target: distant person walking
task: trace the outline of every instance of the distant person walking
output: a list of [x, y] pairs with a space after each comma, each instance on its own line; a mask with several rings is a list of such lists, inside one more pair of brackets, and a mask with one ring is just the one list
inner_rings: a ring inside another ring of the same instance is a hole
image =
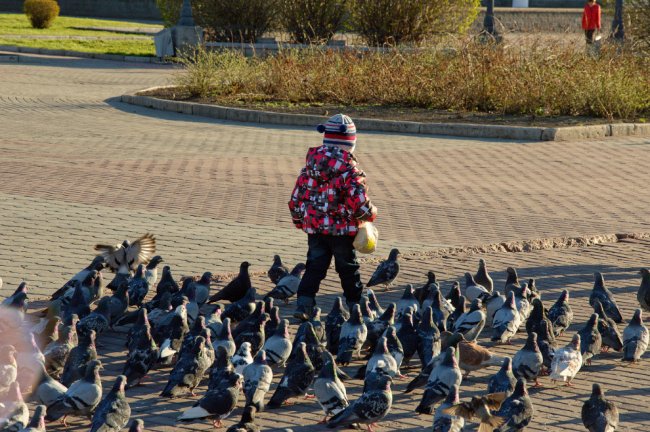
[[586, 41], [589, 45], [594, 43], [596, 30], [600, 31], [601, 27], [601, 8], [595, 0], [588, 0], [584, 7], [582, 18], [582, 27], [585, 32]]

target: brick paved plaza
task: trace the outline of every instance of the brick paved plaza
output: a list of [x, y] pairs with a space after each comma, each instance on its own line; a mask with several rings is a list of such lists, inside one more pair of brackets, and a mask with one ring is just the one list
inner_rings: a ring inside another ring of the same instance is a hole
[[[319, 144], [320, 134], [308, 129], [228, 123], [133, 107], [116, 101], [121, 93], [168, 83], [175, 70], [167, 66], [34, 56], [21, 58], [19, 63], [0, 64], [0, 277], [5, 281], [0, 297], [8, 296], [23, 278], [30, 284], [30, 298], [36, 306], [91, 259], [95, 242], [113, 243], [151, 231], [158, 237], [158, 250], [177, 277], [210, 271], [219, 275], [236, 271], [241, 260], [250, 260], [255, 275], [266, 271], [274, 253], [280, 253], [290, 265], [305, 258], [305, 235], [292, 227], [286, 203], [307, 147]], [[522, 278], [535, 277], [548, 307], [562, 289], [570, 289], [576, 316], [571, 330], [558, 341], [562, 347], [591, 313], [587, 300], [594, 271], [601, 271], [619, 301], [626, 323], [635, 309], [640, 267], [648, 265], [649, 241], [633, 240], [588, 247], [519, 253], [424, 255], [440, 248], [557, 237], [650, 232], [646, 192], [650, 177], [646, 165], [650, 139], [635, 138], [565, 143], [522, 142], [397, 135], [365, 134], [360, 130], [357, 155], [369, 178], [371, 197], [379, 209], [378, 227], [381, 234], [379, 257], [395, 246], [406, 254], [402, 274], [389, 292], [378, 294], [382, 305], [399, 298], [406, 283], [423, 284], [428, 269], [438, 273], [444, 293], [467, 270], [475, 271], [479, 257], [486, 258], [497, 288], [502, 288], [506, 266], [518, 267]], [[530, 391], [537, 411], [530, 431], [584, 430], [578, 412], [594, 381], [600, 382], [621, 409], [621, 430], [650, 431], [650, 372], [647, 353], [640, 366], [623, 365], [617, 352], [598, 356], [591, 367], [586, 367], [577, 375], [575, 388], [555, 388], [546, 377], [541, 380], [545, 388]], [[128, 392], [134, 418], [143, 418], [148, 430], [212, 429], [210, 422], [174, 425], [178, 411], [192, 404], [189, 399], [159, 400], [169, 369], [160, 369], [151, 374], [151, 384]], [[321, 412], [315, 401], [299, 401], [295, 406], [259, 414], [259, 424], [266, 430], [316, 431]], [[423, 430], [431, 425], [431, 417], [414, 415], [422, 391], [404, 396], [405, 380], [394, 384], [395, 406], [378, 430]], [[124, 361], [123, 332], [101, 336], [104, 389], [109, 390]], [[485, 391], [487, 377], [497, 371], [496, 367], [474, 373], [462, 386], [461, 399]], [[320, 306], [327, 312], [338, 291], [333, 270], [324, 287]], [[524, 344], [523, 332], [508, 346], [493, 347], [495, 352], [512, 354]], [[257, 275], [253, 283], [261, 293], [270, 290], [270, 281]], [[70, 430], [88, 430], [88, 422], [73, 417]], [[359, 394], [361, 381], [346, 383], [352, 400]], [[225, 425], [239, 420], [241, 405]], [[375, 265], [362, 266], [365, 281]], [[280, 310], [290, 315], [294, 302]], [[66, 429], [52, 423], [47, 430]]]

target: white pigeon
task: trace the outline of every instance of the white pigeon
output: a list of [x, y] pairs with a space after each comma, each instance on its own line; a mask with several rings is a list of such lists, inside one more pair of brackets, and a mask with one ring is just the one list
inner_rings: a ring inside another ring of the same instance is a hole
[[580, 350], [580, 334], [575, 334], [568, 345], [556, 351], [552, 361], [550, 379], [555, 382], [561, 380], [565, 382], [567, 386], [572, 386], [571, 382], [580, 369], [583, 362]]
[[232, 363], [235, 368], [235, 373], [242, 375], [244, 368], [253, 362], [253, 358], [251, 352], [251, 344], [248, 342], [243, 342], [240, 347], [236, 353], [232, 358]]
[[475, 299], [479, 299], [483, 300], [489, 296], [489, 291], [483, 286], [479, 284], [475, 281], [473, 276], [469, 273], [465, 273], [465, 284], [466, 282], [465, 294], [464, 294], [466, 298], [471, 304]]

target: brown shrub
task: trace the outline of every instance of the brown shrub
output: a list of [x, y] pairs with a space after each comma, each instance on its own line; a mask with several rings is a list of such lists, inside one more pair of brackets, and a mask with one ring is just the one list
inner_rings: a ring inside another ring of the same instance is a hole
[[54, 0], [25, 0], [24, 5], [24, 11], [30, 21], [33, 28], [44, 29], [50, 27], [53, 21], [58, 17], [60, 10], [58, 3]]

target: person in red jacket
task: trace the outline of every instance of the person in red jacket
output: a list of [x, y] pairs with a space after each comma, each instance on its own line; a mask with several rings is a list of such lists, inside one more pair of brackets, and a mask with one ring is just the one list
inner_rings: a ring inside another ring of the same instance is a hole
[[319, 125], [317, 130], [324, 134], [323, 145], [308, 149], [305, 166], [298, 177], [289, 202], [289, 207], [294, 225], [308, 234], [308, 248], [306, 270], [297, 292], [297, 307], [294, 317], [308, 321], [316, 304], [315, 298], [321, 282], [325, 277], [333, 256], [335, 263], [335, 268], [339, 276], [348, 307], [360, 300], [363, 290], [356, 253], [352, 243], [359, 227], [365, 221], [374, 221], [378, 211], [368, 198], [365, 173], [358, 168], [357, 161], [353, 154], [356, 146], [356, 128], [350, 117], [342, 114], [333, 115], [324, 125]]
[[582, 18], [582, 27], [585, 33], [587, 44], [593, 44], [594, 40], [594, 36], [596, 31], [601, 29], [601, 7], [596, 2], [596, 0], [588, 0], [584, 7]]

